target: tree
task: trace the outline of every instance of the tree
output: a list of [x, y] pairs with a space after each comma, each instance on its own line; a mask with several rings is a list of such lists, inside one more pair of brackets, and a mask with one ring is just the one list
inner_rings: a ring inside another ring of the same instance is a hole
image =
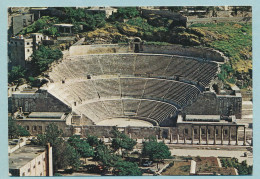
[[169, 10], [173, 12], [178, 12], [184, 9], [184, 7], [180, 6], [172, 6], [168, 7]]
[[84, 158], [91, 157], [94, 155], [94, 152], [92, 148], [86, 140], [80, 139], [80, 136], [74, 135], [68, 139], [68, 143], [73, 147], [74, 147], [76, 151], [80, 154], [80, 156]]
[[73, 169], [77, 169], [80, 165], [79, 156], [80, 158], [80, 156], [75, 149], [64, 141], [62, 137], [63, 133], [63, 131], [57, 128], [59, 127], [52, 123], [47, 126], [47, 131], [43, 134], [38, 135], [37, 138], [36, 144], [45, 146], [48, 142], [53, 148], [53, 165], [55, 173], [58, 169], [63, 168], [63, 169], [69, 167], [67, 166], [71, 166]]
[[110, 18], [111, 20], [122, 19], [120, 18], [126, 19], [130, 19], [136, 17], [140, 15], [140, 13], [137, 9], [136, 7], [120, 7], [122, 8], [118, 8], [117, 13], [113, 14]]
[[97, 146], [100, 142], [96, 136], [92, 136], [90, 135], [88, 136], [87, 137], [87, 143], [91, 146], [93, 147]]
[[150, 160], [157, 162], [157, 169], [158, 167], [158, 162], [160, 162], [164, 160], [165, 159], [169, 158], [171, 156], [171, 152], [169, 150], [168, 146], [166, 145], [162, 142], [158, 142], [155, 140], [151, 140], [147, 142], [146, 142], [143, 144], [142, 155], [148, 157], [149, 157]]
[[16, 138], [22, 136], [30, 136], [30, 134], [25, 128], [20, 125], [17, 124], [15, 120], [11, 117], [9, 117], [8, 120], [8, 138], [11, 139]]
[[123, 153], [122, 149], [123, 149], [127, 152], [133, 150], [133, 148], [136, 144], [137, 142], [134, 140], [130, 138], [125, 134], [120, 132], [120, 131], [117, 130], [117, 128], [113, 128], [113, 129], [112, 133], [113, 131], [114, 139], [113, 138], [112, 143], [111, 147], [116, 151], [120, 149], [121, 149], [122, 156], [123, 158]]
[[49, 48], [45, 46], [41, 45], [43, 46], [39, 46], [39, 48], [33, 52], [32, 56], [32, 60], [31, 63], [33, 67], [33, 71], [34, 75], [38, 75], [43, 72], [47, 70], [50, 64], [54, 61], [59, 59], [63, 57], [63, 55], [60, 49], [56, 48], [56, 49]]
[[103, 166], [105, 171], [106, 171], [110, 168], [114, 166], [115, 166], [116, 162], [120, 160], [120, 158], [114, 154], [113, 153], [105, 144], [101, 144], [101, 142], [95, 149], [95, 153], [93, 158], [94, 160], [99, 161], [102, 163], [102, 167]]
[[123, 160], [119, 161], [115, 164], [113, 171], [113, 174], [117, 176], [141, 176], [142, 174], [141, 170], [139, 169], [137, 164], [135, 163], [130, 162], [126, 161], [121, 161]]
[[21, 78], [24, 78], [25, 76], [26, 70], [22, 67], [18, 65], [19, 66], [13, 66], [11, 70], [8, 74], [8, 81], [9, 83], [12, 82], [16, 81]]

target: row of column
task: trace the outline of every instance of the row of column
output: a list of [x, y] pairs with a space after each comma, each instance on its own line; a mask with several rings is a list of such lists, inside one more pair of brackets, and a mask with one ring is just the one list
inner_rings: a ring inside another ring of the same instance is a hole
[[[194, 144], [194, 126], [192, 126], [191, 133], [191, 144]], [[203, 143], [202, 142], [202, 135], [201, 126], [199, 126], [199, 144]], [[221, 145], [223, 145], [224, 137], [223, 126], [221, 126]], [[229, 126], [229, 132], [228, 145], [231, 145], [231, 127], [233, 126]], [[216, 131], [216, 127], [218, 126], [214, 126], [214, 143], [212, 144], [216, 145], [216, 140], [217, 142], [216, 135], [217, 137]], [[208, 130], [208, 126], [206, 126], [206, 142], [207, 146], [209, 142]], [[244, 125], [244, 134], [243, 145], [246, 145], [246, 128]], [[234, 145], [238, 145], [238, 130], [239, 126], [235, 126], [236, 128], [236, 144]], [[183, 140], [186, 145], [186, 141], [185, 130], [183, 130]], [[177, 131], [177, 143], [179, 143], [179, 134]], [[172, 135], [170, 137], [172, 140]]]

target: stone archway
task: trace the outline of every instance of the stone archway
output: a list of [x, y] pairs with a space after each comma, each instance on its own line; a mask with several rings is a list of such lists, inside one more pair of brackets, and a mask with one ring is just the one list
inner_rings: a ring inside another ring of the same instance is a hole
[[138, 53], [143, 50], [142, 46], [143, 42], [141, 39], [142, 38], [136, 37], [134, 38], [133, 39], [131, 42], [132, 45], [130, 46], [132, 46], [135, 53]]

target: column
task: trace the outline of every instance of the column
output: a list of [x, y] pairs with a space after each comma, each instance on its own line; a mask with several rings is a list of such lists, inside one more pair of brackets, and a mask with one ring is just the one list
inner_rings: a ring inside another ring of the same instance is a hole
[[158, 141], [158, 135], [156, 135], [156, 141]]
[[228, 145], [231, 145], [231, 126], [229, 126], [229, 140]]
[[194, 127], [192, 125], [191, 134], [191, 144], [195, 143], [194, 142]]
[[238, 145], [238, 127], [240, 126], [236, 126], [236, 145]]
[[208, 124], [206, 127], [206, 143], [208, 146]]
[[179, 142], [179, 134], [177, 129], [177, 145]]
[[201, 144], [201, 126], [199, 124], [199, 144]]
[[223, 124], [221, 127], [221, 145], [223, 145]]
[[130, 132], [129, 135], [130, 140], [132, 137]]
[[183, 131], [183, 136], [184, 144], [186, 144], [185, 132], [185, 128]]
[[173, 134], [170, 134], [170, 143], [172, 143], [173, 138]]
[[216, 145], [216, 126], [214, 126], [214, 145]]
[[245, 147], [246, 143], [246, 127], [244, 125], [244, 140], [243, 144]]

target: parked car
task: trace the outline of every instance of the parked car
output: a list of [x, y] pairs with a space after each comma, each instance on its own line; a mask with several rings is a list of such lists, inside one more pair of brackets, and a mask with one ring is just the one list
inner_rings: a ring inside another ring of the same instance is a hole
[[153, 162], [151, 161], [146, 161], [142, 164], [144, 167], [148, 167], [151, 166]]

